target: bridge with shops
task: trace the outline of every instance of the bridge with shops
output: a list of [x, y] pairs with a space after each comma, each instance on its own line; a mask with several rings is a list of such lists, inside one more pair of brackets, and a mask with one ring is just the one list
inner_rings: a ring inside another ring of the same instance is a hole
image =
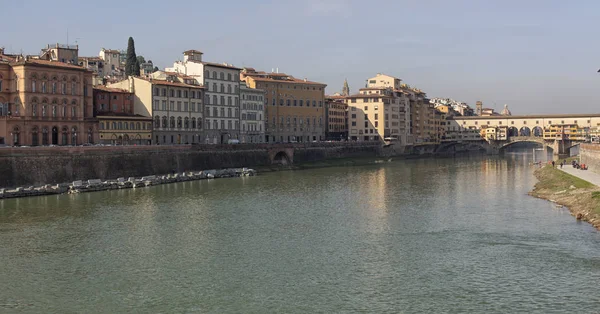
[[526, 142], [539, 144], [559, 155], [569, 154], [571, 148], [590, 139], [590, 135], [599, 134], [600, 122], [600, 114], [554, 114], [552, 115], [490, 116], [479, 116], [455, 117], [448, 119], [446, 127], [446, 139], [439, 149], [447, 149], [457, 144], [464, 143], [471, 145], [478, 145], [490, 152], [501, 152], [506, 148], [516, 143]]

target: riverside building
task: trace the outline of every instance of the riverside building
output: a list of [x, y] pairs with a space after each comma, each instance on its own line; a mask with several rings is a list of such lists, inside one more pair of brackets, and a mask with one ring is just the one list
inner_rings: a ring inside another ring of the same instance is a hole
[[49, 145], [76, 145], [96, 142], [98, 134], [93, 116], [92, 72], [77, 65], [77, 46], [56, 45], [45, 48], [40, 56], [7, 55], [0, 48], [0, 145], [28, 146]]
[[241, 137], [240, 141], [243, 143], [264, 143], [265, 141], [264, 111], [265, 95], [265, 90], [248, 88], [245, 82], [240, 83], [241, 115]]
[[241, 80], [246, 82], [247, 87], [265, 90], [265, 127], [266, 131], [265, 142], [307, 142], [324, 140], [326, 128], [326, 109], [324, 105], [325, 99], [324, 95], [326, 84], [310, 81], [306, 79], [297, 79], [290, 75], [282, 73], [268, 73], [245, 67], [241, 74]]
[[205, 132], [205, 142], [213, 144], [227, 143], [231, 140], [239, 140], [240, 136], [240, 69], [230, 64], [206, 62], [202, 60], [202, 52], [195, 50], [188, 50], [183, 53], [183, 61], [176, 61], [172, 67], [164, 70], [168, 72], [175, 72], [183, 74], [193, 78], [199, 84], [205, 87], [204, 106]]
[[134, 94], [125, 89], [110, 88], [103, 86], [98, 86], [94, 88], [94, 115], [98, 122], [99, 143], [103, 144], [122, 145], [147, 145], [151, 144], [152, 128], [152, 117], [148, 117], [133, 113], [133, 105]]
[[135, 77], [131, 76], [126, 80], [109, 85], [109, 87], [124, 89], [135, 94], [134, 101], [134, 114], [153, 118], [152, 139], [152, 143], [162, 145], [205, 143], [208, 139], [203, 134], [203, 118], [202, 105], [204, 89], [194, 78], [183, 75], [159, 71], [146, 78]]

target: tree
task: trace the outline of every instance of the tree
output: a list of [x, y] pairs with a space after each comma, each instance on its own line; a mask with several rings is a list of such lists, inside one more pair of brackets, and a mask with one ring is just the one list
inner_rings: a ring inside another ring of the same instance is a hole
[[154, 72], [160, 71], [159, 70], [159, 68], [155, 66], [154, 68]]
[[140, 75], [140, 65], [137, 57], [135, 51], [135, 46], [134, 41], [132, 37], [129, 37], [127, 51], [125, 71], [127, 76], [131, 75], [138, 76]]
[[142, 56], [137, 56], [137, 60], [139, 64], [147, 63], [146, 62], [146, 61], [144, 57]]

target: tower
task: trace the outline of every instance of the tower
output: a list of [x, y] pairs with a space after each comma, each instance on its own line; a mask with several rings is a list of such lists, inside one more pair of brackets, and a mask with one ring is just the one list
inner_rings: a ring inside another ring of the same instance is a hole
[[482, 114], [483, 105], [481, 101], [477, 101], [476, 104], [476, 114], [477, 116], [481, 116]]
[[345, 79], [344, 84], [342, 91], [342, 96], [349, 96], [350, 94], [349, 86], [347, 80], [348, 79]]

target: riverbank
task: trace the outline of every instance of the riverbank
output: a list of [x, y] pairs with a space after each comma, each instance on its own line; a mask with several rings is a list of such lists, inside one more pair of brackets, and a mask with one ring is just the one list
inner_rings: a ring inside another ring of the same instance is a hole
[[535, 185], [533, 190], [529, 193], [532, 196], [548, 200], [567, 207], [571, 213], [576, 219], [588, 222], [600, 231], [600, 187], [571, 175], [551, 166], [545, 166], [535, 170], [534, 174], [538, 181]]

